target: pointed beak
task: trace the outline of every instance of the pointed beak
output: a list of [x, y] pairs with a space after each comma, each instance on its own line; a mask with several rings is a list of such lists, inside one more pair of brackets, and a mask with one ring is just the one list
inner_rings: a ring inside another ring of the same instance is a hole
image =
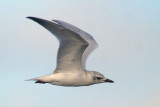
[[106, 79], [105, 82], [113, 83], [115, 82], [109, 79]]

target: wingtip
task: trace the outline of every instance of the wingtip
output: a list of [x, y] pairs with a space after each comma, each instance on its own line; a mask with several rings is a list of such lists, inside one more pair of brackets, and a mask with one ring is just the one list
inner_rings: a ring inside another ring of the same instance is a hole
[[27, 18], [31, 19], [32, 17], [33, 16], [28, 16], [25, 18]]
[[43, 27], [43, 24], [41, 24], [49, 21], [41, 18], [29, 16], [27, 17], [25, 17], [32, 20], [42, 25]]
[[35, 17], [30, 16], [26, 17], [26, 18], [34, 20], [34, 19], [38, 19]]

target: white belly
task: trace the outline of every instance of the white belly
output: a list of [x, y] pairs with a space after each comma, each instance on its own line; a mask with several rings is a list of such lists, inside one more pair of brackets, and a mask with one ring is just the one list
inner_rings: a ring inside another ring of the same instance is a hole
[[87, 75], [83, 74], [71, 73], [58, 73], [54, 74], [50, 74], [53, 76], [51, 76], [49, 81], [48, 82], [54, 85], [67, 86], [82, 86], [91, 85], [92, 82], [91, 79], [88, 78]]

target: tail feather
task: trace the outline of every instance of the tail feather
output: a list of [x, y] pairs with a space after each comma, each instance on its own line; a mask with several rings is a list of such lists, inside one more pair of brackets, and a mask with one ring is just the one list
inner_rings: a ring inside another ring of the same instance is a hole
[[48, 83], [37, 78], [31, 78], [33, 79], [24, 80], [27, 81], [35, 81], [35, 83], [39, 83], [43, 84]]
[[25, 80], [26, 81], [38, 81], [40, 79], [36, 78], [34, 78]]

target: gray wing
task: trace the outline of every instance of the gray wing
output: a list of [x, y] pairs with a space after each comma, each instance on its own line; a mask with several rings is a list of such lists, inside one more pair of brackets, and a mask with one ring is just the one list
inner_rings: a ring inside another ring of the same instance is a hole
[[[62, 71], [73, 71], [75, 68], [75, 71], [81, 70], [82, 71], [81, 69], [84, 69], [84, 63], [82, 62], [85, 62], [88, 55], [87, 53], [90, 51], [86, 51], [92, 46], [88, 46], [91, 44], [88, 42], [89, 38], [92, 39], [94, 39], [90, 36], [81, 36], [81, 33], [79, 33], [77, 32], [81, 32], [81, 30], [76, 32], [76, 29], [80, 30], [79, 29], [73, 26], [64, 22], [55, 20], [55, 22], [53, 22], [38, 18], [34, 17], [26, 17], [35, 21], [44, 27], [57, 37], [58, 41], [59, 39], [60, 45], [58, 50], [57, 59], [57, 67], [55, 71], [57, 72]], [[64, 26], [67, 25], [68, 27]], [[82, 31], [83, 32], [82, 33], [86, 33], [84, 32]], [[74, 28], [75, 30], [73, 30]], [[91, 48], [90, 50], [92, 50]]]
[[82, 30], [68, 23], [62, 21], [56, 20], [52, 20], [58, 23], [60, 25], [66, 28], [67, 29], [68, 29], [74, 32], [79, 35], [86, 41], [87, 41], [88, 45], [88, 46], [85, 50], [82, 56], [81, 62], [84, 69], [86, 68], [86, 62], [88, 57], [92, 51], [98, 47], [98, 44], [97, 43], [91, 35], [86, 32], [85, 32]]

